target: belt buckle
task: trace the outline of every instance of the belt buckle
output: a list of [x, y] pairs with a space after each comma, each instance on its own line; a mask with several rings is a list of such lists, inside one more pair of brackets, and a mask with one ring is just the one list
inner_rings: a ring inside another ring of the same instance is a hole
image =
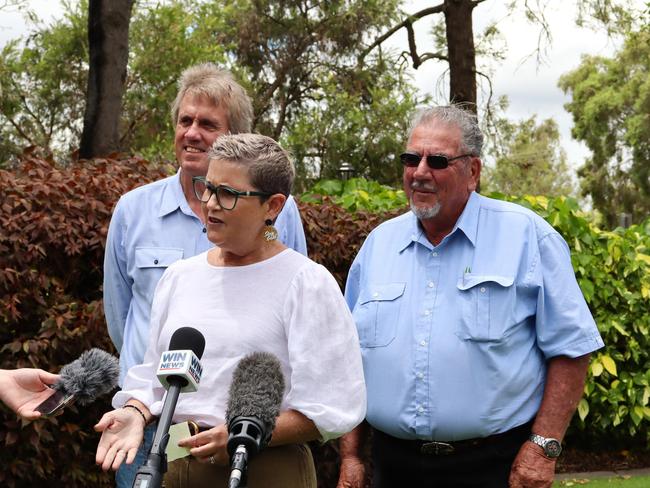
[[421, 454], [434, 455], [448, 455], [454, 453], [454, 446], [448, 443], [444, 442], [432, 441], [433, 442], [428, 442], [421, 445], [420, 450]]

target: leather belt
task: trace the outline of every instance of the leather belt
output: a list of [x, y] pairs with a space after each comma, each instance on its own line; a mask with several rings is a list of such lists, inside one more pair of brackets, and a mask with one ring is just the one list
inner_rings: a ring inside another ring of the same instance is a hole
[[392, 447], [431, 456], [445, 456], [473, 449], [478, 449], [485, 446], [518, 437], [522, 437], [522, 444], [530, 433], [533, 421], [530, 421], [505, 432], [482, 438], [478, 438], [456, 441], [439, 441], [417, 440], [410, 440], [395, 438], [381, 431], [374, 429], [373, 433], [378, 437], [380, 441]]

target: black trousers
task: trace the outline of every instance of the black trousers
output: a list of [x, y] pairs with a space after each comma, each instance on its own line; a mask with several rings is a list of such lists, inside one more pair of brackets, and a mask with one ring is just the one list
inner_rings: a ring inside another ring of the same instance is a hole
[[504, 433], [476, 441], [476, 446], [471, 442], [460, 442], [452, 454], [425, 454], [421, 452], [421, 446], [425, 441], [408, 441], [397, 439], [377, 430], [373, 431], [372, 451], [373, 469], [373, 488], [404, 488], [411, 487], [434, 488], [507, 488], [510, 468], [521, 446], [529, 438], [532, 421]]

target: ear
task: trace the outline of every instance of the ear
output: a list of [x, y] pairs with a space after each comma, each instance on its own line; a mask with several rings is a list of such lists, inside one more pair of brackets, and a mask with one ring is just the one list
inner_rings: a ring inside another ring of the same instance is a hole
[[287, 199], [285, 195], [278, 193], [274, 194], [267, 199], [265, 203], [267, 204], [268, 208], [266, 218], [270, 219], [274, 221], [277, 217], [281, 211]]
[[480, 180], [480, 175], [482, 164], [482, 160], [478, 157], [472, 157], [468, 169], [469, 173], [468, 178], [468, 185], [467, 187], [468, 193], [477, 190]]

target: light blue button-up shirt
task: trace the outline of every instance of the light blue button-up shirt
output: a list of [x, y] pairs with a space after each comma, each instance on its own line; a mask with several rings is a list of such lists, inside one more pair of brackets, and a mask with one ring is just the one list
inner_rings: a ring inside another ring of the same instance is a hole
[[484, 437], [511, 429], [532, 419], [540, 407], [546, 375], [546, 361], [555, 356], [578, 357], [602, 347], [603, 343], [574, 276], [568, 246], [560, 235], [540, 217], [521, 206], [484, 197], [473, 193], [453, 230], [435, 247], [427, 238], [413, 213], [408, 213], [384, 223], [371, 232], [352, 265], [346, 287], [346, 300], [353, 313], [360, 337], [368, 396], [367, 420], [373, 427], [398, 438], [448, 441]]
[[[166, 268], [175, 261], [202, 253], [214, 245], [208, 240], [203, 224], [191, 209], [182, 191], [179, 172], [175, 175], [137, 188], [123, 195], [117, 203], [109, 226], [104, 263], [104, 309], [110, 337], [120, 353], [120, 385], [130, 367], [142, 363], [148, 340], [150, 312], [156, 286]], [[302, 254], [307, 255], [306, 242], [299, 213], [294, 199], [290, 196], [275, 223], [281, 242]]]

